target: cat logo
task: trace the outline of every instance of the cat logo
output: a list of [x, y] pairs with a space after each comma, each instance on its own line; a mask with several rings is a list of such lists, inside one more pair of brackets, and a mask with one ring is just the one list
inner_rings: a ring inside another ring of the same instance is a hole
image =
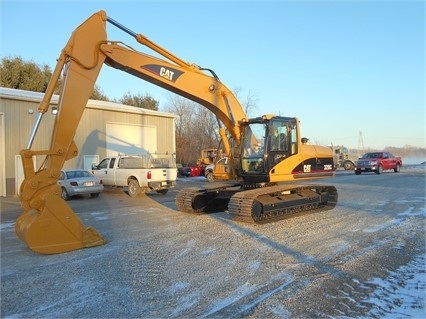
[[160, 76], [161, 76], [171, 81], [173, 81], [174, 72], [163, 67], [160, 68], [160, 74], [159, 72]]
[[178, 69], [175, 69], [161, 65], [155, 64], [149, 64], [145, 65], [142, 65], [141, 68], [159, 76], [172, 82], [176, 82], [177, 80], [184, 72]]

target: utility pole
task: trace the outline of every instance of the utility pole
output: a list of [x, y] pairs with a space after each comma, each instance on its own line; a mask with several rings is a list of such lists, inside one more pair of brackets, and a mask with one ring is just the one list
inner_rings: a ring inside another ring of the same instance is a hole
[[361, 131], [359, 131], [358, 144], [358, 151], [362, 153], [363, 155], [364, 151], [364, 147], [363, 136]]

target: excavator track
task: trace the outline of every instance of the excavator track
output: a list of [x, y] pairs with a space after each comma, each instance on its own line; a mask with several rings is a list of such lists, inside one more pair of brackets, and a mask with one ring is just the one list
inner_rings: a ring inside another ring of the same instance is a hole
[[175, 203], [178, 210], [183, 212], [197, 214], [218, 212], [226, 210], [230, 198], [236, 193], [240, 191], [240, 184], [223, 183], [225, 184], [216, 184], [214, 186], [203, 188], [184, 188], [178, 193], [175, 199]]
[[332, 209], [336, 206], [338, 194], [335, 186], [319, 185], [279, 185], [269, 187], [261, 188], [240, 192], [231, 197], [228, 206], [228, 212], [233, 220], [260, 224], [274, 221], [292, 216], [292, 215], [304, 212], [318, 212]]
[[249, 223], [256, 223], [260, 224], [274, 221], [289, 217], [293, 215], [305, 212], [318, 212], [333, 209], [337, 203], [338, 194], [335, 186], [323, 185], [278, 185], [246, 190], [242, 190], [240, 185], [235, 185], [225, 184], [225, 185], [207, 188], [186, 188], [180, 191], [176, 197], [175, 202], [178, 210], [183, 212], [199, 214], [223, 211], [227, 211], [233, 220]]
[[175, 203], [179, 211], [190, 213], [202, 213], [202, 209], [193, 209], [192, 204], [193, 199], [198, 193], [199, 195], [200, 189], [198, 188], [185, 188], [178, 193], [175, 199]]

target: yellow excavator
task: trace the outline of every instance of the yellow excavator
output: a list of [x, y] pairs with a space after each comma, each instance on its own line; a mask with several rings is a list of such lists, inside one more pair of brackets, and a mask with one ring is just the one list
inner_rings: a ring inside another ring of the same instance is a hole
[[[20, 200], [24, 211], [16, 221], [15, 232], [33, 251], [44, 254], [55, 254], [105, 244], [105, 240], [93, 227], [86, 227], [61, 197], [57, 181], [64, 162], [78, 155], [78, 149], [73, 140], [80, 120], [103, 64], [123, 71], [198, 103], [213, 112], [221, 124], [220, 133], [224, 152], [228, 159], [230, 181], [205, 188], [188, 188], [180, 190], [175, 200], [178, 210], [191, 213], [206, 213], [226, 210], [233, 220], [254, 223], [263, 223], [283, 218], [296, 213], [307, 211], [319, 211], [332, 208], [336, 205], [338, 195], [335, 187], [327, 185], [300, 185], [293, 182], [334, 176], [333, 154], [329, 148], [307, 144], [307, 138], [302, 138], [298, 118], [269, 115], [248, 119], [236, 97], [219, 79], [213, 71], [184, 61], [142, 35], [133, 32], [108, 16], [105, 11], [98, 11], [76, 28], [61, 53], [51, 79], [38, 109], [38, 114], [26, 148], [21, 151], [25, 179], [20, 187]], [[63, 84], [59, 99], [57, 115], [53, 130], [50, 150], [31, 150], [32, 144], [43, 115], [49, 108], [54, 89], [63, 72]], [[108, 41], [106, 29], [107, 22], [135, 38], [137, 42], [149, 48], [163, 58], [158, 58], [138, 51], [119, 41]], [[41, 168], [34, 169], [32, 156], [46, 156]]]
[[199, 158], [197, 160], [196, 164], [199, 165], [207, 165], [212, 164], [222, 157], [222, 150], [217, 148], [205, 148], [207, 149], [202, 149], [200, 153], [201, 153]]

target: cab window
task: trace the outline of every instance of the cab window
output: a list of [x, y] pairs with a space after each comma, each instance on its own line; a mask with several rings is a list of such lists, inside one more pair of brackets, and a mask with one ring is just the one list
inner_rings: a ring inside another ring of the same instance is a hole
[[99, 169], [106, 169], [108, 166], [109, 158], [106, 158], [100, 162], [98, 166]]

